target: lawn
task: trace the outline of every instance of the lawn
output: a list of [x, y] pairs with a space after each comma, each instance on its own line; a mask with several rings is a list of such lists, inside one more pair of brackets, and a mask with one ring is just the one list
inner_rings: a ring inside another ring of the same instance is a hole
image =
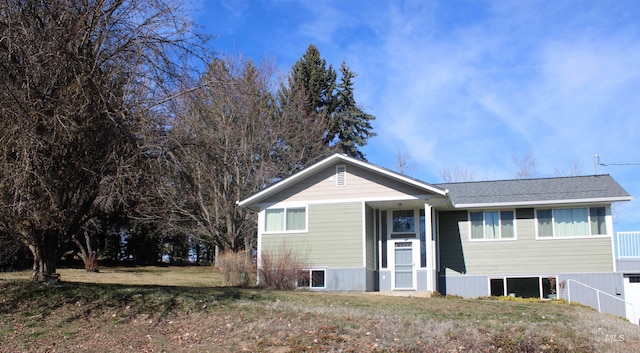
[[640, 328], [614, 316], [599, 314], [589, 308], [559, 303], [446, 298], [391, 297], [363, 294], [334, 294], [303, 291], [279, 292], [253, 288], [221, 287], [221, 276], [214, 269], [203, 267], [124, 267], [104, 269], [96, 274], [70, 269], [59, 270], [63, 283], [53, 286], [34, 285], [27, 281], [28, 273], [0, 273], [0, 352], [358, 352], [640, 352]]

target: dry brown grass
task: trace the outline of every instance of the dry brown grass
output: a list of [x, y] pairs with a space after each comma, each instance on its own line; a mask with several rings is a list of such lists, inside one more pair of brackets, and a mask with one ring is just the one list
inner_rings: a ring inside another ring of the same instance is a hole
[[[60, 280], [64, 282], [90, 283], [109, 284], [139, 285], [180, 286], [195, 287], [202, 287], [221, 286], [225, 284], [219, 271], [213, 267], [199, 266], [170, 267], [156, 266], [139, 266], [125, 267], [119, 266], [117, 267], [102, 267], [99, 273], [88, 272], [83, 269], [64, 268], [60, 268], [56, 271], [60, 274]], [[31, 273], [30, 271], [22, 271], [18, 272], [0, 272], [0, 280], [29, 280]]]
[[[210, 279], [200, 282], [214, 271], [210, 268], [142, 268], [146, 271], [131, 272], [124, 268], [102, 278], [130, 276], [127, 282], [151, 283], [155, 286], [78, 283], [66, 283], [56, 286], [33, 285], [21, 280], [0, 281], [0, 352], [45, 352], [49, 351], [128, 352], [433, 352], [640, 352], [640, 328], [614, 316], [600, 314], [588, 308], [548, 302], [527, 302], [438, 298], [417, 298], [376, 296], [360, 294], [336, 294], [305, 291], [275, 292], [253, 288], [205, 287]], [[193, 284], [185, 287], [168, 286], [177, 281]], [[220, 284], [223, 280], [219, 274], [215, 274]], [[62, 274], [69, 279], [71, 273]]]

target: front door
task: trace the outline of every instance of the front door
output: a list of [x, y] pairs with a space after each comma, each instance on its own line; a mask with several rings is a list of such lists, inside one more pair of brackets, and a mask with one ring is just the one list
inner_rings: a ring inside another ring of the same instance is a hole
[[401, 290], [415, 290], [416, 286], [415, 258], [414, 251], [416, 247], [416, 243], [415, 240], [399, 240], [393, 241], [393, 260], [394, 258], [393, 285], [394, 289]]

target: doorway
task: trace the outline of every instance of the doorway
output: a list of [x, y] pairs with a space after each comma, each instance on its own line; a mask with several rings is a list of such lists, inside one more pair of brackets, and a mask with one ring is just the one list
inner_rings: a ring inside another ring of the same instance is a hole
[[417, 241], [413, 240], [405, 239], [392, 241], [393, 245], [393, 289], [400, 290], [416, 290], [416, 281], [415, 254], [417, 247]]

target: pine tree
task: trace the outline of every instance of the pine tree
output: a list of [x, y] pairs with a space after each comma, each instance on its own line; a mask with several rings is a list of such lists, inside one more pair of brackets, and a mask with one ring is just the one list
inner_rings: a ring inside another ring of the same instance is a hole
[[359, 148], [366, 145], [368, 138], [377, 135], [372, 130], [371, 122], [375, 117], [366, 113], [356, 105], [353, 92], [353, 80], [357, 75], [350, 70], [343, 61], [340, 69], [341, 75], [341, 82], [337, 87], [338, 91], [336, 97], [336, 106], [331, 120], [331, 124], [328, 136], [334, 144], [334, 147], [348, 155], [363, 160], [367, 160]]
[[[340, 84], [336, 85], [337, 74], [331, 65], [327, 66], [326, 60], [322, 58], [316, 46], [310, 45], [305, 53], [292, 68], [291, 74], [288, 80], [288, 86], [282, 85], [279, 94], [279, 98], [282, 109], [297, 112], [296, 118], [304, 121], [306, 125], [311, 125], [320, 128], [322, 132], [319, 137], [316, 133], [307, 137], [311, 139], [321, 138], [323, 144], [327, 151], [336, 150], [358, 159], [367, 160], [359, 148], [367, 144], [367, 139], [376, 135], [372, 131], [371, 121], [376, 118], [358, 108], [354, 98], [353, 89], [353, 79], [357, 76], [343, 63], [340, 70], [342, 75]], [[293, 99], [302, 96], [305, 103], [302, 109], [290, 109]], [[305, 147], [297, 146], [301, 153], [305, 153]], [[316, 140], [308, 142], [314, 144]]]

